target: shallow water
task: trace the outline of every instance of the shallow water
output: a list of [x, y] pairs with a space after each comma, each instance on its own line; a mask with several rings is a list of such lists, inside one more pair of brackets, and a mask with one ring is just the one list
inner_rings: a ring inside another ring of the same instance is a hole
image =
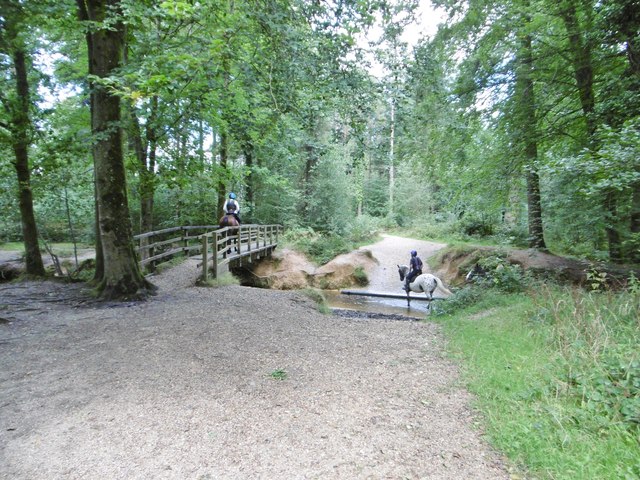
[[[412, 301], [410, 308], [407, 308], [407, 302], [403, 299], [389, 299], [378, 297], [369, 297], [353, 295], [345, 295], [336, 290], [327, 290], [323, 292], [330, 308], [335, 309], [343, 309], [374, 313], [393, 315], [401, 315], [414, 318], [425, 318], [428, 313], [428, 302], [422, 301]], [[402, 293], [402, 291], [391, 293]]]

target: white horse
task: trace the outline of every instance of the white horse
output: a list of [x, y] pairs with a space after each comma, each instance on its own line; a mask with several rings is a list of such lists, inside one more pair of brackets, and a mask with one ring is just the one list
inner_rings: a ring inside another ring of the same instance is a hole
[[[410, 306], [410, 291], [418, 293], [423, 292], [425, 293], [429, 302], [433, 299], [433, 294], [437, 287], [444, 293], [448, 295], [452, 295], [452, 292], [448, 290], [440, 279], [432, 274], [426, 273], [427, 274], [422, 274], [415, 278], [409, 286], [409, 291], [407, 291], [407, 298], [408, 306]], [[404, 283], [405, 278], [409, 271], [409, 267], [405, 265], [398, 265], [398, 271], [400, 276], [400, 280]]]

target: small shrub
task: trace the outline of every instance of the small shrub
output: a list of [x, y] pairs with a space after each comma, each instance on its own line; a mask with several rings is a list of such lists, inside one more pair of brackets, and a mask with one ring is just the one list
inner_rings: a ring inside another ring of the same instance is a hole
[[225, 273], [217, 277], [219, 278], [211, 278], [207, 280], [207, 282], [198, 281], [198, 286], [205, 286], [215, 288], [226, 286], [235, 285], [240, 285], [240, 281], [234, 276], [230, 273]]
[[330, 308], [328, 305], [325, 297], [321, 290], [316, 289], [312, 288], [307, 288], [301, 291], [309, 298], [316, 303], [317, 308], [320, 313], [327, 314], [331, 312]]
[[362, 266], [358, 266], [354, 269], [353, 276], [353, 277], [356, 282], [358, 286], [366, 286], [369, 284], [369, 280], [367, 275], [363, 267]]
[[449, 315], [455, 312], [466, 308], [478, 302], [483, 296], [487, 294], [487, 289], [480, 285], [475, 285], [471, 286], [467, 286], [455, 292], [453, 296], [449, 297], [445, 302], [432, 302], [432, 315]]
[[287, 372], [283, 369], [277, 369], [270, 373], [270, 377], [277, 380], [285, 380], [288, 376]]
[[522, 292], [533, 284], [533, 278], [522, 269], [522, 267], [510, 263], [500, 256], [492, 256], [481, 259], [478, 263], [487, 272], [486, 276], [477, 280], [477, 284], [499, 289], [504, 292], [511, 293]]
[[488, 217], [484, 216], [468, 215], [461, 219], [458, 224], [461, 231], [465, 234], [471, 236], [487, 237], [493, 235], [495, 230], [494, 224]]

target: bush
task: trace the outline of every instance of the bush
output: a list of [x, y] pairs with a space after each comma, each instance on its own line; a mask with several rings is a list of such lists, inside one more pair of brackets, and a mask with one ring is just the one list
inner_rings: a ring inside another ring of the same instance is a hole
[[564, 289], [558, 290], [542, 289], [538, 301], [540, 305], [538, 317], [551, 327], [551, 340], [555, 349], [559, 351], [567, 373], [567, 394], [575, 403], [578, 421], [592, 423], [591, 418], [600, 418], [597, 428], [608, 428], [614, 425], [624, 425], [631, 433], [640, 434], [640, 359], [637, 349], [640, 338], [640, 295], [633, 287], [626, 291], [616, 293]]
[[523, 270], [519, 265], [511, 264], [502, 257], [498, 256], [490, 256], [482, 259], [477, 263], [487, 272], [486, 276], [478, 279], [477, 283], [486, 287], [495, 288], [504, 292], [511, 293], [522, 292], [532, 285], [534, 281], [531, 275]]
[[471, 286], [467, 286], [455, 292], [453, 296], [447, 298], [447, 300], [443, 302], [432, 302], [432, 315], [449, 315], [455, 312], [469, 307], [475, 304], [485, 295], [487, 295], [487, 289], [478, 285]]
[[458, 222], [458, 227], [460, 231], [467, 235], [472, 236], [486, 237], [494, 234], [495, 226], [493, 222], [485, 215], [467, 215]]

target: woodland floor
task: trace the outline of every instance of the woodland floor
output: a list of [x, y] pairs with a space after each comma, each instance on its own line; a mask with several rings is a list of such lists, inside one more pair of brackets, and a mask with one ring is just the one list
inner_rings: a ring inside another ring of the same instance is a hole
[[473, 400], [460, 383], [458, 367], [446, 356], [439, 326], [434, 323], [323, 315], [301, 293], [233, 286], [214, 288], [195, 287], [195, 260], [190, 260], [152, 279], [160, 291], [151, 300], [139, 303], [102, 304], [91, 299], [84, 285], [49, 282], [0, 283], [0, 478], [5, 479], [246, 479], [365, 479], [508, 479], [506, 462], [486, 444], [471, 404]]

